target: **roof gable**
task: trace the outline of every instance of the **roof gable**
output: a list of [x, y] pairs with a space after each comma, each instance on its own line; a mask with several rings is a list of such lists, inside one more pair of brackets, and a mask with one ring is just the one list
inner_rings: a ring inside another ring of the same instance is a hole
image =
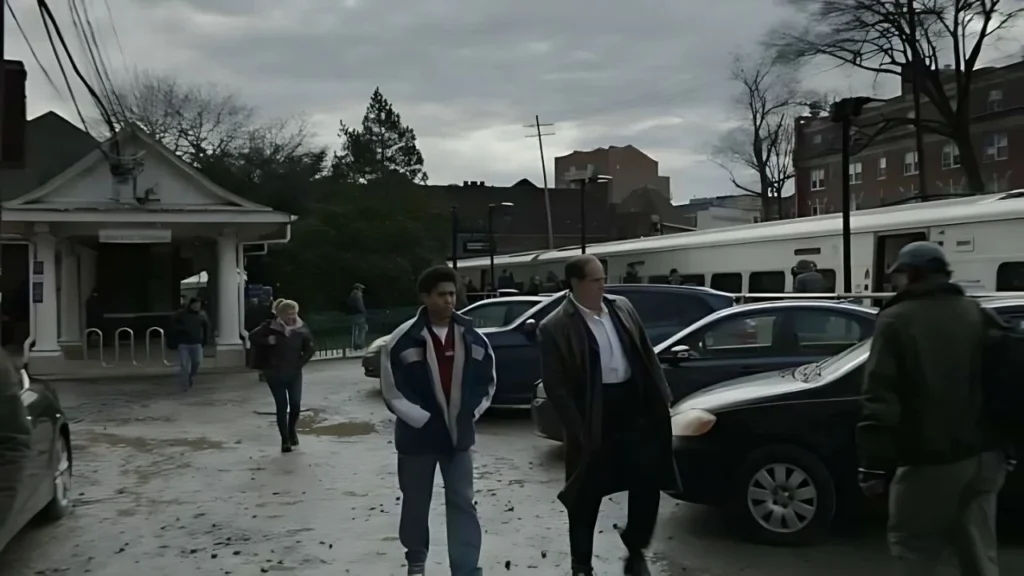
[[95, 150], [101, 143], [86, 132], [55, 112], [51, 111], [30, 120], [26, 127], [26, 151], [24, 168], [0, 170], [0, 200], [11, 200], [21, 197], [56, 177]]
[[[4, 203], [5, 207], [15, 208], [21, 206], [55, 203], [83, 203], [110, 202], [111, 192], [101, 190], [102, 179], [110, 181], [107, 152], [112, 141], [116, 138], [126, 151], [139, 155], [142, 159], [144, 167], [138, 178], [138, 190], [153, 189], [170, 184], [173, 190], [179, 193], [175, 198], [161, 198], [162, 203], [169, 201], [173, 204], [201, 204], [226, 205], [238, 209], [264, 211], [270, 208], [247, 200], [222, 188], [203, 175], [137, 126], [129, 126], [101, 145], [94, 145], [92, 151], [31, 191]], [[72, 185], [87, 180], [94, 180], [87, 189], [71, 191]]]

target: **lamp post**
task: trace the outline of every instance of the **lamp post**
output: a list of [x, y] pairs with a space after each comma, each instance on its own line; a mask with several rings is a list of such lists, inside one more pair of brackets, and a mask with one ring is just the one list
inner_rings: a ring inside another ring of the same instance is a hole
[[576, 170], [568, 172], [564, 178], [571, 183], [578, 183], [580, 188], [580, 245], [582, 254], [586, 254], [586, 212], [585, 191], [588, 183], [608, 182], [612, 180], [612, 176], [602, 175], [598, 174], [595, 166], [591, 164], [587, 166], [587, 170]]
[[456, 205], [451, 205], [451, 247], [452, 267], [456, 272], [458, 269], [458, 235], [459, 231], [458, 220], [458, 213]]
[[853, 119], [860, 116], [864, 106], [876, 100], [868, 97], [853, 97], [837, 101], [831, 106], [830, 117], [832, 122], [841, 124], [842, 151], [841, 155], [842, 185], [842, 224], [843, 246], [843, 291], [848, 294], [852, 292], [852, 263], [850, 214], [851, 210], [850, 181], [850, 143], [852, 124]]
[[487, 227], [488, 231], [489, 267], [489, 278], [493, 291], [497, 293], [497, 284], [495, 276], [495, 265], [494, 261], [495, 255], [495, 249], [494, 228], [493, 223], [495, 210], [500, 208], [504, 209], [513, 207], [515, 205], [510, 202], [491, 203], [488, 207], [488, 223]]

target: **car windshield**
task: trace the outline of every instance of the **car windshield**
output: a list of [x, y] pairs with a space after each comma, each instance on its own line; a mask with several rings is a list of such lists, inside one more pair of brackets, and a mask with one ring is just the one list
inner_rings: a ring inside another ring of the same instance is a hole
[[869, 338], [834, 356], [828, 357], [816, 363], [808, 364], [797, 368], [794, 374], [797, 379], [806, 382], [814, 381], [820, 378], [847, 368], [852, 363], [859, 361], [870, 346], [871, 339]]
[[548, 308], [547, 313], [535, 318], [538, 322], [542, 321], [547, 314], [554, 310], [557, 305], [561, 303], [565, 296], [565, 292], [552, 296], [538, 303], [511, 322], [508, 323], [509, 326], [518, 324], [521, 321], [536, 314], [544, 308]]

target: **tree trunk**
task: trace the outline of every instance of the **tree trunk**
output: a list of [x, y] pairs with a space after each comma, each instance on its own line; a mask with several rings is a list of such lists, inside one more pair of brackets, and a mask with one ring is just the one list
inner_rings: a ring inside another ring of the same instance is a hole
[[979, 156], [974, 146], [969, 129], [967, 130], [957, 130], [956, 138], [953, 139], [959, 150], [961, 167], [965, 176], [968, 190], [971, 194], [984, 194], [986, 190]]

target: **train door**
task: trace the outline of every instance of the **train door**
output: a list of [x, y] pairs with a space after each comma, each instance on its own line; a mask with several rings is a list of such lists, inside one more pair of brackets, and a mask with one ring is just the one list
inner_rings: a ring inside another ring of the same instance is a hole
[[885, 293], [892, 292], [893, 288], [889, 280], [887, 272], [894, 262], [900, 250], [909, 243], [928, 240], [926, 231], [914, 231], [884, 235], [880, 234], [876, 236], [872, 291]]

